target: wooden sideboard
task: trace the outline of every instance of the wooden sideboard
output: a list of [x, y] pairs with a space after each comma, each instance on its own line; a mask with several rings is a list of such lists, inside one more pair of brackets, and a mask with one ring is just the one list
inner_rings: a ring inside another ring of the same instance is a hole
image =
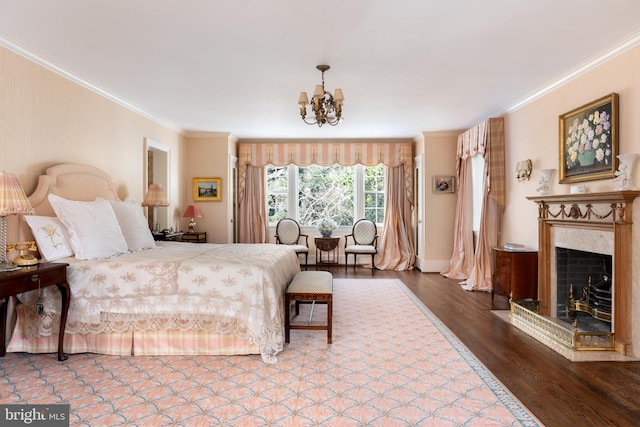
[[524, 250], [512, 250], [501, 248], [493, 248], [493, 268], [491, 297], [493, 301], [494, 294], [499, 294], [505, 296], [506, 298], [519, 299], [531, 298], [537, 301], [538, 295], [538, 255], [537, 251]]

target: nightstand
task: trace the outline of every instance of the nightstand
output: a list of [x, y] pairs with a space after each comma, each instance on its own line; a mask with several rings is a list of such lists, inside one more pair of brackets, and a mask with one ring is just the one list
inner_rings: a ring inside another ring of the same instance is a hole
[[5, 337], [7, 310], [9, 297], [25, 292], [54, 285], [58, 287], [62, 296], [62, 301], [58, 347], [58, 360], [61, 361], [68, 359], [63, 350], [64, 334], [65, 330], [68, 310], [71, 296], [71, 292], [66, 277], [66, 269], [69, 264], [63, 263], [41, 263], [36, 265], [22, 268], [18, 270], [7, 272], [0, 272], [0, 295], [2, 305], [0, 308], [0, 358], [6, 355], [6, 346]]
[[182, 237], [182, 241], [184, 242], [199, 243], [206, 243], [206, 237], [207, 233], [205, 232], [184, 232]]
[[493, 268], [491, 298], [493, 302], [494, 293], [502, 295], [508, 299], [522, 299], [531, 298], [536, 301], [538, 294], [538, 255], [537, 251], [525, 250], [511, 250], [503, 248], [493, 248]]

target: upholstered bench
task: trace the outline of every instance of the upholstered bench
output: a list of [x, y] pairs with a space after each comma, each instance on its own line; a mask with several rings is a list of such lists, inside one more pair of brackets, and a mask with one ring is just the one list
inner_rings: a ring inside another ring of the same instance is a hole
[[[290, 343], [290, 329], [327, 330], [328, 343], [332, 343], [332, 305], [333, 277], [331, 273], [326, 271], [302, 271], [297, 274], [289, 285], [285, 294], [285, 342]], [[302, 302], [307, 303], [312, 302], [312, 306], [309, 321], [306, 325], [297, 324], [293, 326], [290, 322], [290, 304], [295, 301], [295, 314], [299, 315], [299, 304]], [[327, 325], [311, 325], [310, 322], [315, 302], [327, 304]]]

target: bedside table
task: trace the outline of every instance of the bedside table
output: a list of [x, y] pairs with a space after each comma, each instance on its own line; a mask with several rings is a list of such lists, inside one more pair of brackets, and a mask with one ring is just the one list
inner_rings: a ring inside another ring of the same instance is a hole
[[182, 241], [184, 242], [199, 243], [206, 243], [206, 237], [207, 233], [205, 232], [184, 232], [182, 237]]
[[25, 292], [54, 285], [58, 287], [62, 296], [62, 301], [58, 347], [58, 361], [64, 361], [68, 357], [64, 354], [63, 347], [64, 335], [71, 293], [66, 277], [66, 269], [69, 264], [63, 263], [41, 263], [36, 265], [22, 268], [14, 271], [0, 273], [0, 296], [3, 300], [0, 310], [0, 357], [5, 356], [6, 352], [5, 332], [6, 330], [6, 317], [9, 297]]

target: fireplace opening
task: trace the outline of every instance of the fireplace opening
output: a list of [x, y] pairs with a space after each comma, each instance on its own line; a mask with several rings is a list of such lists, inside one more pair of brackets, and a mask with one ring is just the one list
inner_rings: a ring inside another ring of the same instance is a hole
[[612, 256], [593, 252], [589, 252], [560, 247], [556, 247], [556, 299], [557, 319], [573, 327], [575, 321], [579, 331], [594, 332], [612, 332], [612, 294], [613, 290], [612, 271]]

